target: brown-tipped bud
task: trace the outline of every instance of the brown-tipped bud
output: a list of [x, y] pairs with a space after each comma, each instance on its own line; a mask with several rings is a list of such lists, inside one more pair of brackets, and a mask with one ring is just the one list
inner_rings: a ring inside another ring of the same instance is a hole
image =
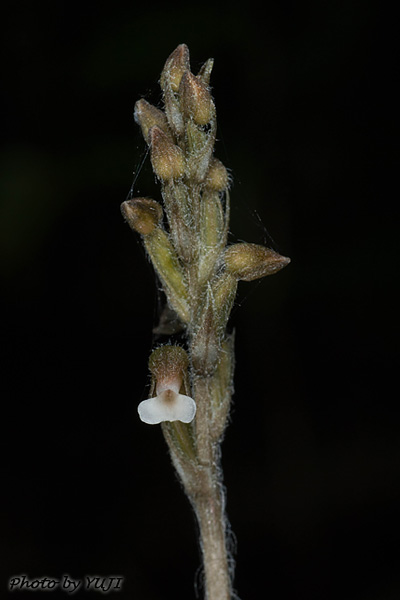
[[172, 136], [168, 126], [167, 118], [164, 112], [158, 109], [143, 99], [140, 100], [135, 103], [134, 118], [141, 128], [144, 139], [149, 143], [149, 131], [151, 127], [158, 126], [172, 142]]
[[246, 281], [251, 281], [269, 275], [273, 274], [286, 266], [290, 263], [290, 258], [282, 256], [267, 247], [249, 243], [240, 243], [229, 246], [225, 251], [224, 259], [226, 270], [238, 279]]
[[211, 162], [209, 170], [207, 174], [205, 182], [208, 188], [217, 191], [222, 191], [227, 189], [229, 179], [227, 170], [222, 162], [215, 158], [213, 158]]
[[169, 87], [173, 92], [177, 92], [184, 72], [190, 69], [190, 63], [189, 50], [186, 44], [181, 44], [174, 50], [168, 58], [165, 64], [161, 75], [160, 82], [161, 87], [164, 91]]
[[190, 71], [186, 71], [182, 77], [179, 90], [180, 98], [180, 104], [182, 112], [186, 118], [191, 117], [196, 124], [201, 125], [205, 125], [210, 122], [214, 114], [214, 107], [208, 87], [197, 77], [193, 75]]
[[157, 202], [149, 198], [134, 198], [134, 199], [123, 202], [121, 206], [121, 211], [125, 219], [133, 230], [145, 236], [153, 232], [156, 227], [158, 227], [162, 219], [163, 213], [161, 205]]
[[199, 72], [197, 76], [204, 84], [208, 86], [210, 82], [211, 73], [213, 68], [214, 63], [214, 59], [210, 58], [204, 63]]
[[166, 181], [173, 179], [179, 179], [184, 175], [185, 169], [185, 159], [182, 150], [176, 145], [171, 142], [163, 131], [157, 126], [153, 126], [149, 132], [149, 141], [151, 149], [151, 160], [154, 172], [161, 180]]

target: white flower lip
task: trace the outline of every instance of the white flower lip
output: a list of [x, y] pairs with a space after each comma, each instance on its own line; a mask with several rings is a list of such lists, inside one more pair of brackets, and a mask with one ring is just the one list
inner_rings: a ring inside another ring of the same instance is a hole
[[169, 388], [161, 391], [157, 388], [158, 396], [142, 401], [138, 406], [138, 411], [140, 419], [147, 424], [158, 424], [164, 421], [181, 421], [185, 423], [190, 423], [194, 418], [196, 411], [196, 404], [194, 400], [187, 396], [177, 393], [176, 389]]

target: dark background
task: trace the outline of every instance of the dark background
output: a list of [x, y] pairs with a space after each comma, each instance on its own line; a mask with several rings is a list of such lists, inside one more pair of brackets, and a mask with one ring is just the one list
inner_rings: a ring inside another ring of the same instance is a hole
[[[116, 2], [3, 2], [1, 11], [3, 55], [0, 225], [2, 292], [2, 475], [1, 598], [11, 575], [48, 576], [120, 575], [126, 578], [121, 598], [148, 600], [194, 598], [195, 581], [201, 598], [200, 563], [191, 510], [174, 475], [160, 430], [140, 423], [135, 407], [147, 394], [147, 364], [157, 303], [153, 274], [137, 239], [118, 212], [144, 157], [145, 146], [131, 113], [138, 97], [160, 103], [158, 78], [165, 59], [180, 42], [189, 44], [194, 72], [210, 55], [216, 60], [212, 81], [219, 122], [216, 155], [232, 170], [232, 238], [268, 244], [293, 260], [284, 271], [257, 284], [242, 284], [231, 324], [236, 327], [236, 389], [232, 421], [222, 447], [228, 514], [237, 541], [235, 586], [241, 599], [397, 600], [400, 595], [398, 528], [400, 448], [396, 372], [397, 221], [394, 210], [399, 195], [389, 187], [389, 174], [396, 159], [391, 138], [395, 123], [395, 37], [390, 30], [391, 18], [377, 2], [266, 2], [264, 13], [250, 4], [184, 3]], [[160, 197], [147, 158], [135, 184], [135, 193]]]

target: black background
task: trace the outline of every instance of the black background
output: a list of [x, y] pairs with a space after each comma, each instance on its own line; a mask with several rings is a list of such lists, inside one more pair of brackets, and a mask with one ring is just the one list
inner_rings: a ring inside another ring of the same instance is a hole
[[[158, 78], [165, 59], [180, 42], [188, 43], [194, 72], [211, 55], [215, 60], [212, 82], [219, 123], [216, 155], [230, 168], [233, 179], [231, 241], [243, 239], [272, 246], [293, 261], [284, 271], [257, 284], [242, 284], [231, 324], [236, 328], [236, 367], [234, 407], [223, 450], [228, 515], [237, 541], [235, 586], [241, 599], [395, 600], [400, 594], [398, 537], [399, 469], [400, 456], [396, 372], [397, 223], [394, 210], [399, 195], [389, 187], [389, 173], [396, 160], [391, 138], [395, 123], [395, 37], [390, 30], [390, 19], [377, 2], [267, 2], [263, 13], [251, 4], [116, 2], [3, 2], [1, 11], [3, 50], [0, 230], [2, 290], [2, 476], [1, 597], [11, 575], [47, 576], [122, 575], [125, 589], [114, 597], [147, 600], [194, 597], [195, 582], [201, 598], [200, 562], [191, 510], [174, 475], [159, 428], [142, 424], [135, 408], [147, 391], [147, 364], [157, 303], [153, 274], [138, 241], [118, 212], [144, 157], [145, 146], [131, 113], [138, 97], [160, 103]], [[160, 197], [147, 158], [135, 184], [135, 193]]]

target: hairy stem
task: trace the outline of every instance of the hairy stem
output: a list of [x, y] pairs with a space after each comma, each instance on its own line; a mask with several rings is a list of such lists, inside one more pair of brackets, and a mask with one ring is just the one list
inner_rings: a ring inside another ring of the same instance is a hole
[[228, 569], [228, 560], [225, 531], [224, 497], [219, 462], [219, 448], [211, 439], [209, 428], [210, 419], [209, 414], [212, 401], [210, 390], [210, 376], [197, 376], [193, 384], [197, 406], [196, 425], [197, 449], [199, 464], [198, 483], [197, 493], [193, 494], [191, 499], [198, 520], [200, 532], [200, 542], [204, 567], [206, 600], [229, 600], [231, 587]]
[[223, 495], [214, 466], [206, 468], [206, 478], [208, 482], [203, 491], [204, 495], [196, 499], [194, 504], [200, 530], [200, 540], [203, 558], [206, 596], [206, 600], [229, 600], [231, 596], [231, 586], [229, 577], [225, 530], [224, 505]]

